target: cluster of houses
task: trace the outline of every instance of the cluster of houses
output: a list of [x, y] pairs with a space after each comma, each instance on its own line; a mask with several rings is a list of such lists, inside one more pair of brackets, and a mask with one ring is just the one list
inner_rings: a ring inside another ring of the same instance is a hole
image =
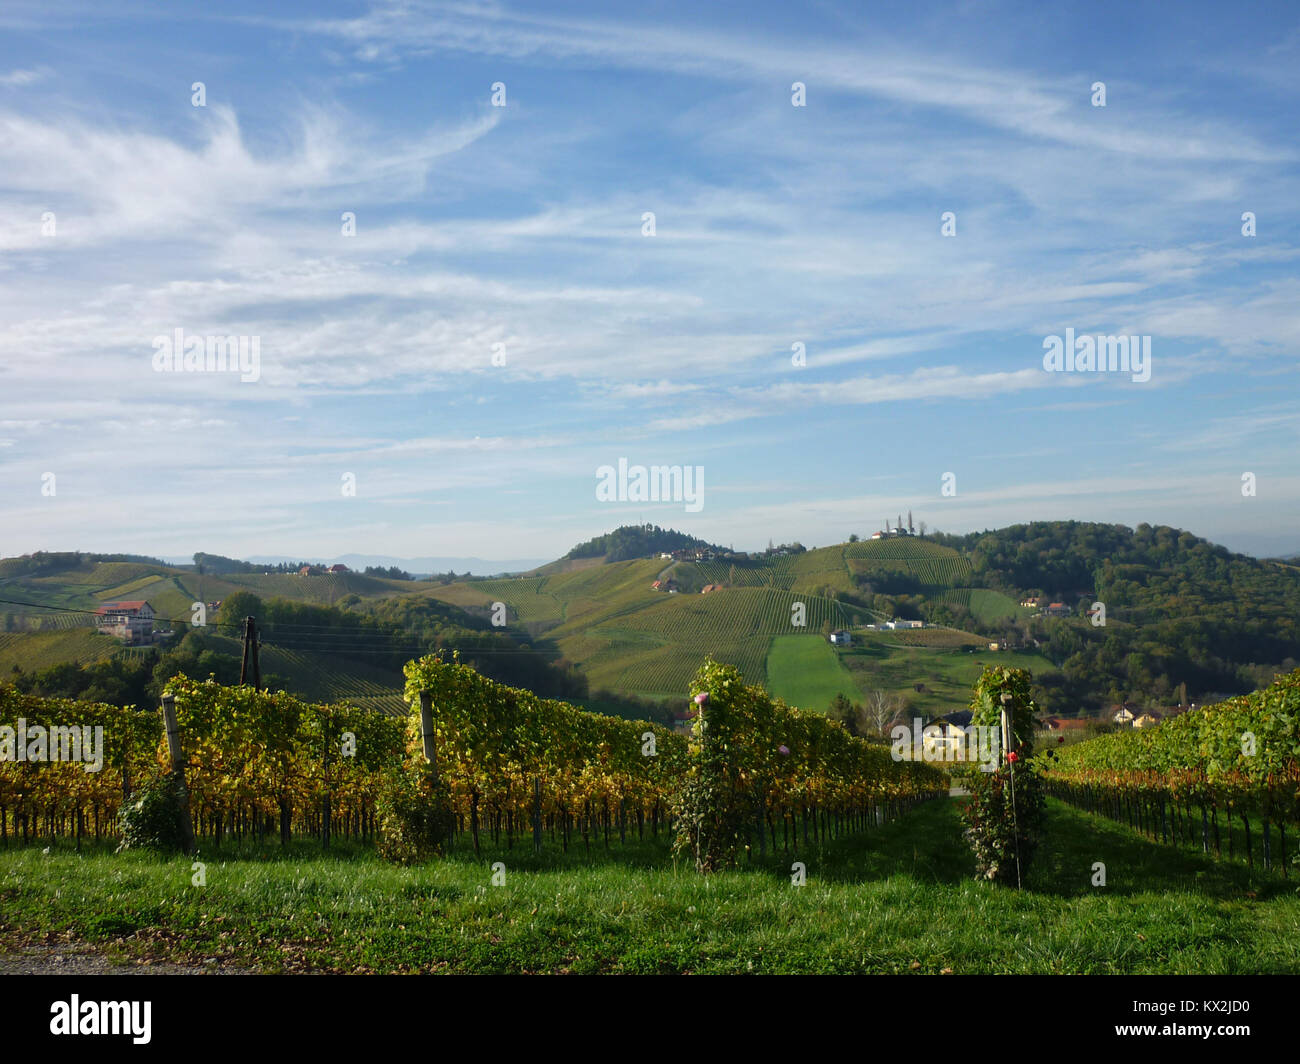
[[337, 564], [327, 567], [312, 565], [304, 565], [298, 569], [298, 575], [306, 576], [319, 575], [324, 575], [328, 573], [337, 574], [346, 573], [350, 571], [346, 565], [340, 564]]
[[[969, 711], [958, 711], [931, 720], [921, 728], [922, 745], [928, 757], [938, 760], [959, 760], [961, 755], [956, 752], [967, 750], [967, 736], [972, 724], [973, 714]], [[1159, 710], [1144, 710], [1128, 702], [1111, 707], [1108, 715], [1117, 725], [1138, 728], [1150, 727], [1164, 720], [1196, 708], [1196, 704], [1172, 706]], [[1086, 731], [1096, 718], [1071, 718], [1049, 716], [1036, 719], [1036, 730], [1039, 736], [1057, 736], [1063, 739], [1065, 735]], [[698, 707], [691, 705], [687, 709], [674, 713], [674, 730], [688, 735]], [[912, 721], [900, 716], [889, 722], [884, 730], [887, 735], [897, 727], [912, 728]], [[837, 637], [850, 638], [849, 633], [841, 631], [832, 633], [832, 642], [836, 642]]]
[[1069, 617], [1072, 613], [1071, 608], [1062, 602], [1048, 602], [1045, 598], [1030, 596], [1021, 601], [1020, 605], [1024, 608], [1039, 609], [1039, 615], [1047, 617]]
[[[1042, 646], [1037, 638], [1031, 638], [1023, 643], [1014, 637], [1002, 637], [995, 641], [989, 641], [987, 645], [988, 650], [996, 652], [1001, 651], [1014, 651], [1032, 647], [1036, 648]], [[967, 650], [973, 650], [973, 647], [968, 647]]]
[[[670, 578], [659, 580], [652, 581], [651, 589], [655, 591], [661, 591], [669, 593], [678, 593], [679, 588], [675, 580]], [[718, 583], [705, 585], [701, 590], [701, 594], [708, 594], [712, 592], [722, 590], [725, 585]]]
[[1133, 703], [1125, 702], [1110, 706], [1109, 716], [1111, 720], [1120, 727], [1143, 728], [1154, 726], [1162, 721], [1197, 708], [1197, 704], [1167, 706], [1160, 709], [1142, 709]]
[[[922, 743], [929, 751], [937, 751], [965, 749], [966, 736], [971, 724], [973, 714], [969, 711], [960, 711], [934, 719], [922, 728]], [[1143, 710], [1130, 702], [1110, 706], [1107, 716], [1120, 727], [1145, 728], [1154, 726], [1172, 717], [1196, 708], [1196, 704], [1172, 706], [1157, 710], [1153, 709]], [[1067, 735], [1086, 731], [1091, 724], [1096, 723], [1096, 718], [1069, 718], [1057, 716], [1038, 718], [1036, 731], [1041, 736], [1056, 736], [1062, 739]]]
[[[928, 626], [925, 622], [919, 620], [901, 619], [895, 619], [877, 624], [868, 624], [864, 626], [866, 630], [873, 631], [922, 629]], [[852, 645], [852, 634], [846, 630], [837, 630], [829, 633], [828, 640], [832, 645], [845, 646]]]
[[691, 561], [698, 562], [715, 560], [717, 554], [710, 548], [690, 548], [667, 552], [661, 552], [659, 556], [661, 560], [684, 561]]

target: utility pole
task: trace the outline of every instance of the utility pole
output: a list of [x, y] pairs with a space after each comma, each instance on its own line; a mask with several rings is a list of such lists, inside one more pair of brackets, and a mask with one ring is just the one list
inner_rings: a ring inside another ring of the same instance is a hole
[[253, 683], [255, 690], [260, 690], [261, 683], [260, 672], [260, 658], [259, 653], [260, 641], [257, 637], [254, 617], [248, 615], [245, 620], [245, 626], [239, 686], [245, 685], [247, 681], [250, 658], [252, 663], [253, 677]]

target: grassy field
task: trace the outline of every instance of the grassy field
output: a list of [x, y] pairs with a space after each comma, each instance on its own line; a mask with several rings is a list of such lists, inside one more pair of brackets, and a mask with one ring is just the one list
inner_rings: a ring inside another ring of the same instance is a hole
[[706, 595], [681, 596], [657, 593], [649, 604], [588, 627], [565, 624], [550, 634], [571, 660], [580, 661], [592, 687], [634, 692], [655, 697], [681, 695], [706, 657], [737, 666], [746, 677], [763, 678], [772, 636], [791, 633], [792, 609], [797, 602], [804, 602], [806, 629], [816, 633], [826, 621], [840, 625], [844, 617], [837, 603], [830, 599], [770, 588], [729, 588]]
[[1004, 619], [1019, 620], [1033, 615], [1038, 611], [1034, 608], [1024, 607], [1008, 596], [994, 590], [975, 588], [962, 588], [941, 593], [937, 596], [940, 600], [954, 603], [966, 607], [978, 621], [984, 624], [994, 624]]
[[773, 640], [767, 659], [767, 691], [795, 706], [824, 713], [836, 695], [842, 693], [852, 701], [862, 703], [863, 697], [852, 676], [843, 666], [835, 649], [820, 634], [776, 636]]
[[[1035, 675], [1054, 668], [1049, 660], [1035, 652], [990, 652], [984, 647], [973, 652], [957, 649], [901, 645], [897, 637], [909, 635], [904, 631], [854, 634], [855, 644], [842, 652], [841, 660], [850, 671], [859, 689], [865, 692], [879, 689], [895, 693], [905, 700], [908, 711], [918, 715], [947, 713], [967, 708], [972, 688], [985, 664], [993, 663], [1028, 669]], [[925, 690], [915, 690], [919, 683]]]
[[[1300, 900], [1293, 884], [1179, 849], [1151, 844], [1126, 829], [1051, 802], [1046, 840], [1022, 892], [973, 882], [973, 862], [961, 842], [955, 801], [930, 803], [897, 823], [798, 854], [808, 867], [805, 887], [790, 884], [788, 856], [706, 878], [667, 862], [662, 841], [591, 853], [463, 853], [413, 870], [387, 866], [359, 847], [325, 859], [306, 842], [283, 856], [277, 848], [205, 854], [206, 887], [191, 886], [191, 861], [64, 847], [0, 850], [0, 948], [68, 931], [126, 963], [142, 956], [271, 972], [837, 973], [1300, 973]], [[1090, 886], [1095, 861], [1106, 863], [1108, 886]], [[506, 885], [492, 886], [490, 864], [506, 863]]]

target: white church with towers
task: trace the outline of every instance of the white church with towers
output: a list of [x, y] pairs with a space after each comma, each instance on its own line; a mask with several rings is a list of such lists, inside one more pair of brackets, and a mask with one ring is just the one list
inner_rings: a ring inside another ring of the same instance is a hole
[[871, 539], [877, 540], [899, 536], [908, 536], [915, 535], [911, 511], [909, 510], [907, 516], [907, 526], [903, 527], [903, 517], [899, 515], [895, 526], [890, 527], [886, 517], [883, 529], [872, 534]]

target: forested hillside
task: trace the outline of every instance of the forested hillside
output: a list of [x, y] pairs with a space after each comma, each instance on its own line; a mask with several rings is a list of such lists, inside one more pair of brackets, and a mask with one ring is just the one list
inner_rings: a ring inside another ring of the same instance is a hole
[[632, 525], [625, 526], [577, 545], [564, 556], [568, 559], [603, 557], [606, 561], [614, 562], [649, 556], [662, 552], [670, 552], [683, 549], [713, 547], [709, 543], [696, 537], [657, 526]]
[[1099, 628], [1087, 622], [1047, 626], [1046, 654], [1063, 669], [1060, 677], [1043, 678], [1067, 696], [1062, 702], [1091, 705], [1129, 695], [1167, 701], [1185, 683], [1190, 697], [1247, 691], [1271, 682], [1275, 673], [1292, 671], [1300, 657], [1300, 569], [1236, 554], [1182, 530], [1142, 524], [1136, 528], [1079, 522], [1036, 522], [964, 536], [937, 535], [935, 539], [969, 554], [972, 584], [1013, 595], [1032, 594], [1061, 600], [1081, 617], [1095, 600], [1106, 604], [1106, 626]]

